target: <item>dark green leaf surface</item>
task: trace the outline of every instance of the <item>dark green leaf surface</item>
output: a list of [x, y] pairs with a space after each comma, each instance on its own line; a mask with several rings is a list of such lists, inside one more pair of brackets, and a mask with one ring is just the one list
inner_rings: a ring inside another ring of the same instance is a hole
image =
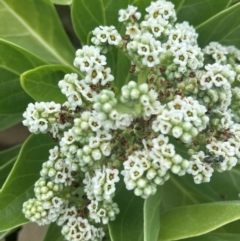
[[238, 199], [238, 193], [240, 193], [240, 188], [239, 184], [240, 176], [240, 167], [239, 165], [235, 166], [232, 170], [223, 172], [224, 173], [219, 173], [216, 171], [214, 172], [210, 182], [208, 183], [204, 183], [196, 186], [196, 185], [193, 181], [191, 176], [189, 175], [182, 177], [181, 178], [182, 182], [184, 182], [189, 188], [194, 189], [200, 194], [198, 195], [204, 196], [210, 200], [213, 201], [231, 200], [235, 200]]
[[221, 233], [217, 234], [214, 233], [210, 234], [204, 235], [197, 237], [185, 239], [181, 239], [181, 241], [239, 241], [240, 239], [240, 234], [234, 234], [228, 233], [230, 234]]
[[158, 241], [159, 232], [160, 222], [160, 207], [162, 196], [161, 188], [158, 188], [158, 190], [155, 195], [151, 196], [145, 200], [144, 205], [144, 241]]
[[133, 192], [126, 190], [124, 184], [121, 185], [117, 187], [117, 192], [116, 197], [114, 201], [118, 203], [120, 212], [117, 216], [115, 221], [109, 223], [109, 230], [111, 241], [132, 241], [130, 240], [139, 241], [144, 241], [143, 232], [143, 207], [144, 201], [142, 198], [135, 196]]
[[10, 159], [9, 159], [7, 163], [5, 165], [1, 166], [0, 167], [0, 189], [1, 189], [10, 172], [11, 172], [11, 170], [17, 158], [18, 157]]
[[185, 238], [192, 237], [207, 233], [220, 227], [226, 224], [234, 221], [240, 219], [240, 201], [226, 201], [222, 202], [218, 202], [212, 203], [187, 206], [172, 209], [162, 214], [160, 219], [161, 223], [160, 230], [160, 240], [163, 241], [177, 240]]
[[41, 169], [42, 163], [47, 160], [49, 154], [48, 150], [53, 147], [53, 142], [48, 136], [44, 135], [34, 135], [29, 137], [22, 147], [20, 154], [17, 160], [0, 193], [0, 232], [13, 228], [28, 222], [28, 221], [24, 216], [22, 212], [22, 205], [25, 201], [34, 196], [33, 191], [33, 187], [35, 182], [39, 177], [39, 173]]
[[26, 0], [19, 2], [19, 0], [0, 0], [0, 22], [2, 23], [0, 29], [0, 37], [17, 44], [30, 51], [48, 62], [62, 64], [71, 66], [74, 56], [74, 50], [62, 26], [55, 9], [50, 0], [32, 1], [34, 0]]
[[0, 167], [1, 167], [6, 164], [7, 164], [9, 160], [17, 156], [19, 153], [21, 146], [22, 145], [18, 145], [0, 152]]
[[132, 75], [131, 75], [129, 71], [131, 66], [130, 61], [126, 55], [121, 51], [119, 50], [117, 54], [118, 54], [117, 63], [116, 73], [116, 77], [114, 81], [114, 84], [120, 89], [122, 85], [127, 83], [131, 80], [134, 80], [136, 77]]
[[43, 241], [64, 241], [64, 238], [62, 234], [61, 233], [61, 229], [62, 227], [58, 226], [54, 223], [51, 223], [53, 224], [50, 224], [48, 228], [44, 238]]
[[18, 145], [16, 146], [0, 152], [0, 190], [2, 186], [7, 177], [11, 170], [14, 164], [21, 147], [21, 145]]
[[212, 1], [206, 0], [186, 0], [182, 1], [178, 0], [172, 0], [175, 6], [175, 10], [177, 11], [177, 22], [179, 22], [188, 21], [191, 25], [196, 26], [204, 22], [216, 14], [228, 7], [231, 2], [231, 0], [210, 0]]
[[11, 127], [12, 126], [13, 126], [18, 123], [23, 119], [21, 113], [14, 115], [15, 114], [11, 115], [4, 116], [6, 115], [0, 115], [0, 131], [4, 130]]
[[19, 77], [22, 73], [28, 70], [40, 66], [46, 63], [32, 54], [21, 48], [13, 44], [3, 40], [0, 40], [0, 102], [0, 114], [8, 116], [17, 115], [18, 120], [25, 109], [27, 105], [32, 99], [25, 93], [20, 84]]
[[238, 220], [237, 220], [233, 222], [227, 224], [213, 231], [215, 233], [225, 233], [240, 234], [240, 228], [239, 230], [240, 224], [240, 219]]
[[193, 182], [193, 185], [189, 185], [189, 183], [182, 180], [186, 177], [179, 177], [176, 175], [171, 175], [170, 179], [162, 186], [162, 197], [161, 210], [162, 212], [173, 208], [176, 207], [187, 205], [192, 205], [196, 204], [205, 203], [214, 200], [198, 190], [199, 185], [198, 187], [195, 183], [194, 185], [191, 175], [189, 178], [190, 178], [189, 182]]
[[217, 41], [224, 45], [234, 45], [238, 48], [240, 48], [240, 3], [238, 3], [214, 16], [210, 19], [197, 27], [196, 29], [199, 34], [199, 43], [201, 47], [202, 47], [206, 46], [209, 42], [213, 41]]
[[52, 3], [59, 5], [70, 5], [72, 2], [72, 0], [51, 0]]
[[30, 70], [21, 75], [21, 82], [22, 86], [27, 93], [36, 101], [43, 101], [47, 102], [54, 101], [58, 103], [62, 103], [66, 101], [66, 97], [62, 94], [59, 87], [58, 86], [58, 82], [63, 79], [65, 74], [73, 72], [69, 69], [71, 68], [60, 65], [45, 65], [47, 66], [42, 66], [32, 70]]

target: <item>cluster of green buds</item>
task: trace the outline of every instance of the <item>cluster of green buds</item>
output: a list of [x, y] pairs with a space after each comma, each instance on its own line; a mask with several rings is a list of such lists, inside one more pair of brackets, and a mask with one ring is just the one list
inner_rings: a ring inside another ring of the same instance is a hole
[[[74, 73], [68, 74], [59, 82], [59, 86], [67, 101], [63, 104], [51, 102], [47, 103], [42, 102], [29, 105], [23, 115], [25, 119], [23, 123], [33, 133], [48, 133], [59, 143], [50, 152], [49, 159], [43, 164], [39, 179], [34, 187], [35, 197], [23, 203], [23, 211], [27, 218], [42, 225], [54, 222], [62, 226], [62, 233], [67, 240], [100, 241], [104, 236], [104, 225], [115, 219], [120, 210], [114, 200], [118, 182], [124, 182], [127, 190], [133, 190], [135, 195], [147, 198], [155, 193], [159, 185], [163, 185], [172, 175], [192, 175], [195, 183], [209, 182], [214, 171], [223, 172], [234, 167], [240, 157], [240, 113], [238, 107], [240, 97], [239, 92], [240, 70], [240, 51], [233, 47], [226, 47], [216, 43], [211, 43], [202, 50], [197, 43], [197, 32], [186, 22], [176, 24], [176, 14], [173, 3], [162, 0], [157, 0], [148, 6], [142, 22], [140, 13], [134, 5], [120, 10], [118, 19], [126, 29], [122, 36], [114, 26], [99, 26], [92, 31], [92, 45], [83, 47], [77, 51], [74, 66], [82, 72], [81, 77]], [[117, 47], [130, 60], [129, 71], [125, 75], [131, 77], [119, 87], [120, 80], [115, 80], [107, 61], [105, 54]]]

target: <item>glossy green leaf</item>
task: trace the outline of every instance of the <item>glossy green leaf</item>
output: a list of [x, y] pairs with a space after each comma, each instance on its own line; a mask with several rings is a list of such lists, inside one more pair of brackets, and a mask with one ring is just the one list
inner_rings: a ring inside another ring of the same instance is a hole
[[58, 103], [62, 103], [66, 101], [66, 97], [62, 94], [59, 87], [58, 86], [58, 82], [63, 79], [65, 74], [70, 73], [72, 72], [70, 68], [65, 66], [59, 65], [45, 65], [47, 66], [42, 66], [32, 70], [30, 70], [22, 74], [21, 78], [21, 82], [22, 86], [27, 93], [36, 101], [43, 101], [47, 102], [54, 101]]
[[55, 223], [51, 223], [53, 224], [50, 224], [44, 237], [43, 241], [64, 241], [64, 238], [62, 234], [61, 235], [61, 231], [62, 227], [55, 224]]
[[201, 47], [202, 47], [206, 46], [209, 42], [213, 41], [217, 41], [224, 45], [234, 45], [239, 48], [240, 48], [240, 23], [239, 25], [240, 19], [240, 3], [238, 3], [214, 16], [210, 19], [198, 26], [197, 27], [196, 29], [199, 34], [199, 43]]
[[171, 175], [169, 180], [162, 186], [162, 197], [161, 208], [161, 212], [171, 209], [175, 207], [204, 203], [215, 200], [210, 197], [204, 194], [198, 190], [199, 186], [193, 183], [192, 177], [190, 177], [190, 181], [194, 185], [190, 185], [182, 179], [185, 177], [179, 177], [176, 175]]
[[0, 152], [0, 190], [2, 186], [7, 177], [11, 170], [14, 164], [21, 147], [21, 145], [17, 145], [17, 146], [10, 148], [6, 150]]
[[44, 135], [31, 135], [27, 140], [22, 147], [20, 154], [11, 172], [3, 186], [0, 192], [0, 232], [11, 229], [18, 226], [28, 222], [28, 221], [24, 216], [22, 212], [22, 206], [25, 201], [34, 196], [33, 189], [34, 184], [39, 177], [39, 173], [41, 169], [42, 163], [47, 160], [49, 154], [48, 150], [53, 147], [54, 143], [48, 136]]
[[210, 200], [215, 201], [230, 200], [234, 200], [238, 199], [238, 193], [240, 193], [240, 188], [239, 184], [240, 176], [240, 167], [239, 165], [235, 166], [232, 170], [223, 172], [224, 173], [219, 173], [216, 171], [214, 172], [210, 182], [197, 185], [193, 182], [191, 175], [187, 175], [183, 177], [181, 177], [182, 182], [186, 182], [185, 183], [189, 188], [194, 189], [200, 194], [198, 195], [204, 196]]
[[240, 224], [240, 219], [238, 220], [237, 220], [233, 222], [227, 224], [213, 231], [215, 233], [230, 233], [235, 234], [233, 233], [240, 234], [240, 228], [239, 230]]
[[32, 99], [25, 93], [20, 84], [19, 77], [22, 73], [28, 70], [39, 66], [45, 64], [42, 60], [38, 58], [29, 52], [15, 45], [4, 40], [0, 40], [0, 102], [0, 114], [8, 116], [17, 115], [18, 120], [25, 109], [27, 105]]
[[158, 188], [158, 190], [155, 195], [151, 196], [145, 200], [144, 205], [144, 241], [158, 241], [160, 222], [160, 207], [162, 196], [161, 188]]
[[240, 201], [225, 201], [223, 202], [219, 202], [187, 206], [172, 209], [166, 212], [161, 214], [160, 237], [160, 241], [165, 241], [176, 240], [196, 236], [207, 233], [220, 227], [226, 224], [234, 221], [240, 219]]
[[6, 115], [7, 116], [3, 115], [0, 115], [0, 131], [4, 130], [13, 126], [20, 122], [22, 119], [22, 114], [18, 113], [20, 114]]
[[175, 9], [177, 12], [177, 22], [180, 22], [187, 21], [192, 25], [196, 26], [204, 22], [216, 14], [228, 7], [231, 2], [231, 0], [210, 0], [212, 1], [206, 0], [186, 0], [182, 1], [178, 0], [172, 0], [172, 1], [175, 5]]
[[33, 1], [29, 0], [19, 2], [19, 0], [0, 0], [0, 22], [2, 23], [0, 29], [0, 37], [17, 44], [23, 47], [39, 56], [47, 62], [67, 65], [71, 66], [74, 56], [74, 49], [69, 40], [64, 30], [54, 7], [50, 0]]
[[212, 233], [213, 234], [208, 234], [197, 237], [185, 239], [180, 240], [183, 241], [239, 241], [240, 239], [240, 234], [236, 234], [228, 233], [229, 234], [222, 233], [218, 234]]
[[133, 192], [126, 190], [125, 185], [123, 184], [117, 188], [116, 198], [113, 201], [117, 202], [120, 210], [120, 212], [117, 216], [115, 221], [109, 223], [109, 230], [111, 241], [128, 241], [132, 240], [137, 241], [143, 241], [144, 237], [143, 236], [143, 207], [144, 201], [142, 198], [135, 196]]
[[13, 147], [12, 147], [0, 152], [0, 167], [8, 163], [9, 160], [17, 156], [19, 153], [21, 146], [22, 145], [17, 145]]
[[72, 2], [72, 0], [51, 0], [52, 3], [59, 5], [70, 5]]
[[10, 172], [16, 160], [16, 158], [11, 158], [13, 159], [9, 159], [7, 163], [2, 166], [0, 166], [0, 189], [1, 189]]

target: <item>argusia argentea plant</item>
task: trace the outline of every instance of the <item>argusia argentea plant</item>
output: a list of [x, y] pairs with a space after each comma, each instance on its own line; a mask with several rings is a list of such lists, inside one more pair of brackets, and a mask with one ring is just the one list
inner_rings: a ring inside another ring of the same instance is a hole
[[[187, 22], [178, 23], [173, 3], [163, 0], [158, 0], [149, 4], [144, 13], [140, 13], [134, 5], [126, 5], [126, 9], [120, 9], [118, 19], [120, 28], [101, 25], [92, 30], [89, 44], [76, 51], [74, 62], [76, 73], [68, 73], [59, 81], [58, 86], [67, 101], [63, 103], [49, 102], [40, 102], [30, 103], [23, 115], [23, 124], [34, 134], [42, 133], [50, 135], [56, 144], [50, 151], [49, 159], [41, 165], [40, 177], [34, 185], [35, 196], [24, 202], [23, 213], [28, 219], [41, 225], [56, 223], [61, 227], [61, 232], [65, 239], [71, 241], [84, 240], [104, 240], [106, 236], [113, 240], [117, 240], [112, 233], [108, 236], [107, 224], [117, 219], [121, 210], [115, 197], [120, 182], [124, 182], [124, 187], [135, 195], [147, 200], [156, 194], [158, 188], [176, 175], [182, 178], [191, 174], [195, 184], [209, 183], [214, 171], [223, 172], [231, 169], [237, 165], [240, 154], [240, 114], [239, 110], [240, 52], [235, 46], [225, 46], [215, 41], [200, 49], [197, 41], [198, 35], [193, 27]], [[122, 52], [131, 62], [125, 75], [131, 77], [121, 80], [117, 79], [109, 66], [108, 58], [115, 48]], [[170, 240], [160, 235], [159, 240]]]
[[[132, 5], [120, 10], [118, 20], [126, 27], [123, 37], [114, 26], [99, 26], [92, 31], [91, 46], [86, 45], [77, 51], [74, 66], [80, 69], [82, 76], [72, 73], [66, 75], [59, 83], [59, 87], [68, 100], [63, 105], [53, 102], [40, 102], [29, 104], [24, 116], [23, 124], [33, 133], [49, 133], [60, 143], [50, 150], [49, 160], [44, 162], [39, 179], [34, 186], [35, 198], [30, 199], [23, 204], [23, 211], [27, 218], [42, 225], [55, 222], [62, 227], [62, 233], [67, 240], [102, 240], [104, 233], [102, 226], [115, 219], [120, 210], [117, 203], [113, 200], [116, 190], [116, 183], [123, 177], [127, 190], [133, 190], [135, 195], [145, 198], [155, 194], [158, 185], [163, 185], [169, 178], [170, 172], [180, 176], [188, 174], [192, 175], [195, 183], [209, 182], [214, 170], [221, 172], [232, 169], [237, 163], [240, 156], [239, 149], [240, 131], [238, 107], [239, 97], [239, 87], [232, 88], [235, 81], [240, 81], [240, 66], [236, 65], [240, 58], [240, 51], [233, 47], [225, 47], [216, 42], [212, 42], [202, 50], [198, 45], [196, 32], [187, 22], [177, 23], [174, 5], [170, 2], [161, 0], [151, 3], [141, 21], [141, 13]], [[105, 56], [114, 46], [121, 49], [131, 61], [130, 73], [137, 78], [124, 84], [120, 90], [114, 86], [114, 79]], [[186, 158], [180, 155], [173, 144], [173, 139], [183, 149], [187, 150]], [[212, 63], [204, 64], [204, 54], [212, 59]]]

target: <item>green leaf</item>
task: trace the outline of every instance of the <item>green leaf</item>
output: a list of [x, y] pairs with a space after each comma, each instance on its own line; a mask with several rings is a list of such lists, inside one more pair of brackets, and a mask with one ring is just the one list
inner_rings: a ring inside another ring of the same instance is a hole
[[74, 49], [69, 40], [64, 30], [54, 7], [50, 0], [32, 1], [21, 1], [21, 5], [18, 0], [0, 0], [0, 22], [3, 23], [0, 28], [0, 37], [17, 44], [41, 57], [43, 59], [48, 62], [62, 64], [71, 66], [74, 56]]
[[234, 221], [240, 219], [240, 201], [226, 201], [222, 202], [219, 202], [187, 206], [172, 209], [166, 212], [161, 214], [160, 239], [161, 241], [165, 241], [176, 240], [184, 238], [192, 237], [207, 233], [222, 226], [226, 224]]
[[58, 82], [62, 79], [63, 79], [65, 74], [70, 73], [72, 72], [70, 68], [65, 66], [59, 65], [45, 65], [47, 66], [42, 66], [32, 70], [30, 70], [26, 72], [21, 75], [21, 83], [24, 90], [36, 101], [43, 101], [47, 102], [54, 101], [58, 103], [62, 103], [66, 101], [66, 97], [62, 94], [59, 87], [58, 86]]
[[159, 232], [160, 222], [160, 205], [162, 196], [161, 193], [161, 188], [158, 188], [158, 190], [156, 194], [146, 199], [144, 203], [144, 241], [158, 241]]
[[132, 80], [136, 79], [136, 76], [131, 75], [129, 71], [131, 66], [130, 60], [128, 58], [120, 49], [117, 53], [118, 56], [117, 61], [116, 76], [114, 81], [114, 85], [116, 85], [119, 89], [121, 88], [123, 84], [127, 84], [130, 80]]
[[53, 223], [51, 224], [50, 224], [48, 228], [44, 238], [43, 241], [64, 241], [64, 238], [62, 234], [61, 235], [61, 231], [62, 227], [58, 226], [54, 223]]
[[8, 236], [10, 234], [16, 230], [17, 229], [11, 229], [11, 230], [0, 232], [0, 239], [4, 239], [3, 238]]
[[8, 116], [17, 115], [18, 120], [19, 119], [27, 105], [32, 99], [25, 93], [20, 84], [19, 77], [25, 71], [39, 66], [45, 64], [43, 61], [32, 54], [21, 48], [15, 45], [4, 40], [0, 40], [0, 97], [1, 95], [0, 102], [0, 114]]
[[223, 172], [224, 173], [219, 173], [216, 171], [214, 172], [210, 182], [208, 183], [204, 183], [196, 186], [196, 185], [193, 181], [191, 175], [187, 175], [183, 177], [181, 177], [181, 181], [185, 183], [189, 188], [194, 189], [200, 194], [198, 195], [204, 196], [210, 200], [214, 201], [231, 200], [236, 200], [238, 197], [238, 193], [240, 193], [239, 178], [240, 180], [240, 167], [239, 165], [235, 166], [232, 170]]
[[22, 114], [18, 113], [20, 114], [11, 115], [3, 116], [5, 115], [0, 115], [0, 131], [4, 130], [13, 126], [18, 123], [22, 120]]
[[111, 241], [128, 241], [132, 240], [137, 241], [143, 241], [143, 207], [144, 201], [142, 198], [135, 196], [133, 192], [126, 190], [125, 186], [123, 183], [121, 186], [117, 187], [117, 191], [115, 201], [119, 205], [120, 212], [117, 216], [115, 221], [109, 223], [109, 230]]
[[0, 189], [1, 189], [10, 172], [17, 158], [16, 156], [15, 158], [13, 158], [9, 160], [8, 161], [6, 164], [0, 167]]
[[240, 234], [240, 228], [239, 230], [240, 224], [240, 219], [238, 220], [237, 220], [233, 222], [227, 224], [213, 231], [215, 233], [233, 233]]
[[48, 156], [48, 150], [54, 146], [53, 142], [48, 136], [44, 135], [31, 135], [27, 140], [22, 147], [20, 154], [11, 172], [3, 186], [2, 190], [0, 192], [0, 232], [8, 230], [17, 227], [29, 221], [23, 216], [22, 210], [22, 206], [25, 201], [34, 196], [33, 189], [34, 184], [39, 177], [39, 173], [41, 169], [42, 163], [47, 160]]
[[238, 48], [240, 48], [240, 23], [239, 25], [240, 19], [240, 3], [237, 3], [231, 7], [219, 13], [197, 27], [196, 29], [199, 34], [199, 43], [201, 47], [202, 47], [206, 46], [209, 42], [213, 41], [217, 41], [224, 45], [234, 45]]
[[231, 0], [210, 0], [212, 1], [206, 0], [188, 0], [182, 1], [176, 0], [172, 0], [172, 1], [176, 7], [174, 8], [177, 12], [177, 22], [180, 22], [187, 21], [192, 25], [196, 26], [204, 22], [208, 19], [228, 7], [231, 2]]
[[0, 165], [1, 167], [6, 164], [7, 164], [9, 160], [17, 156], [20, 150], [21, 146], [22, 145], [17, 145], [13, 147], [12, 147], [0, 152]]
[[59, 5], [70, 5], [72, 2], [72, 0], [51, 0], [52, 3]]
[[204, 235], [197, 237], [185, 239], [180, 240], [183, 241], [239, 241], [240, 239], [240, 234], [236, 234], [232, 233], [234, 234], [229, 233], [229, 234], [222, 233], [216, 234], [218, 233], [214, 233], [210, 234]]
[[176, 175], [171, 175], [170, 179], [162, 186], [162, 197], [161, 210], [162, 212], [170, 209], [176, 207], [187, 205], [199, 204], [202, 203], [212, 201], [212, 199], [198, 190], [199, 185], [198, 187], [197, 185], [193, 183], [192, 177], [190, 175], [190, 180], [193, 184], [194, 185], [189, 185], [189, 183], [184, 181], [185, 176], [180, 177]]
[[21, 147], [21, 145], [17, 145], [17, 146], [10, 148], [6, 150], [0, 152], [0, 190], [2, 186], [7, 177], [11, 170], [14, 164]]

